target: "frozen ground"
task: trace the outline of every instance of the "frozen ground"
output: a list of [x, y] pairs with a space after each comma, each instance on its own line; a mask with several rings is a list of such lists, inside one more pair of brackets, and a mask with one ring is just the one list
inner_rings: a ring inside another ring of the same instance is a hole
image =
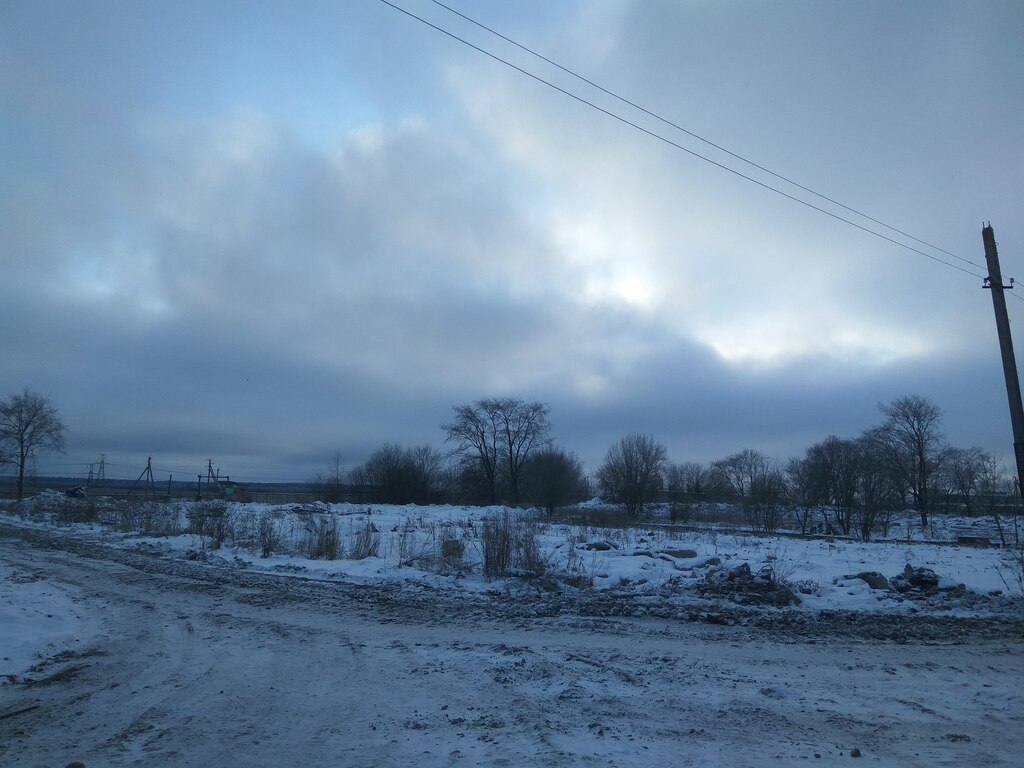
[[[347, 504], [279, 505], [220, 503], [133, 504], [74, 501], [52, 491], [23, 505], [18, 515], [0, 508], [0, 522], [42, 528], [59, 527], [82, 539], [174, 557], [199, 558], [215, 567], [242, 567], [300, 577], [369, 584], [414, 583], [463, 592], [490, 592], [523, 587], [523, 579], [497, 580], [483, 576], [483, 520], [510, 517], [513, 535], [530, 539], [534, 551], [531, 564], [511, 563], [513, 573], [542, 570], [548, 579], [533, 581], [542, 590], [583, 584], [596, 591], [682, 601], [714, 571], [745, 565], [795, 587], [802, 611], [851, 610], [913, 613], [938, 610], [957, 613], [1008, 609], [1006, 600], [949, 599], [948, 589], [963, 584], [970, 597], [984, 598], [995, 593], [1019, 594], [1021, 585], [1013, 578], [1006, 552], [994, 547], [957, 546], [957, 536], [966, 533], [997, 541], [992, 519], [935, 516], [928, 530], [921, 530], [913, 512], [895, 516], [886, 541], [865, 543], [839, 538], [771, 537], [711, 528], [694, 530], [664, 525], [665, 520], [613, 527], [549, 519], [501, 507], [362, 505]], [[934, 571], [945, 593], [932, 600], [908, 600], [897, 591], [873, 589], [855, 574], [876, 572], [891, 580], [909, 565]], [[200, 519], [212, 511], [221, 516], [221, 542], [216, 542], [209, 520]], [[315, 546], [329, 526], [334, 531], [333, 553]], [[457, 557], [441, 556], [445, 541], [458, 545]], [[265, 554], [260, 545], [261, 527], [274, 543]], [[587, 503], [594, 518], [601, 519], [595, 503]], [[91, 522], [73, 522], [87, 516]]]
[[[1024, 647], [1020, 599], [987, 594], [1005, 587], [997, 572], [999, 551], [923, 543], [867, 544], [649, 530], [617, 531], [550, 525], [536, 533], [551, 573], [592, 577], [594, 586], [580, 589], [554, 578], [485, 580], [475, 564], [472, 544], [485, 510], [339, 507], [345, 553], [369, 520], [381, 535], [377, 558], [309, 560], [300, 536], [289, 534], [292, 550], [264, 559], [239, 544], [211, 552], [205, 536], [139, 537], [94, 524], [54, 527], [52, 517], [0, 519], [0, 659], [0, 766], [32, 766], [223, 765], [397, 766], [402, 765], [771, 765], [848, 763], [854, 750], [874, 765], [1018, 765], [1024, 745]], [[745, 563], [755, 570], [771, 564], [791, 581], [814, 586], [795, 607], [739, 605], [734, 595], [700, 593], [704, 579]], [[895, 576], [907, 563], [934, 569], [950, 589], [912, 599], [847, 577], [863, 570]], [[458, 530], [468, 544], [460, 568], [428, 556], [427, 546]], [[291, 509], [258, 509], [294, 530]]]

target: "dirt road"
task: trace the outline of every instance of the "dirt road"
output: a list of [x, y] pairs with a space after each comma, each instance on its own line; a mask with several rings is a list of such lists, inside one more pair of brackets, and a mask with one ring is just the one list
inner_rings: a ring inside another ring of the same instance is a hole
[[0, 527], [0, 560], [66, 590], [101, 621], [101, 630], [80, 652], [52, 659], [32, 675], [33, 683], [0, 686], [0, 766], [64, 766], [75, 760], [94, 766], [345, 766], [606, 765], [743, 766], [850, 763], [854, 749], [873, 766], [1018, 765], [1024, 750], [1024, 645], [1011, 626], [979, 627], [942, 639], [940, 623], [909, 643], [848, 636], [835, 628], [857, 625], [849, 618], [786, 630], [780, 622], [721, 627], [669, 618], [594, 616], [601, 604], [584, 596], [532, 604], [528, 597], [465, 596], [415, 587], [366, 587], [274, 577], [101, 547], [66, 535]]

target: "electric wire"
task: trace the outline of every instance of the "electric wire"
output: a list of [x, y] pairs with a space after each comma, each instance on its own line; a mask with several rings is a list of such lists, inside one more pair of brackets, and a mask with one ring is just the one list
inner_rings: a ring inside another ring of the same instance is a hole
[[528, 47], [438, 0], [430, 0], [436, 5], [543, 61], [613, 98], [683, 133], [740, 161], [806, 192], [911, 240], [979, 269], [984, 267], [947, 250], [912, 235], [898, 228], [815, 190], [724, 147], [635, 102], [612, 91]]
[[[805, 200], [706, 156], [654, 131], [640, 125], [511, 62], [410, 11], [387, 0], [378, 0], [383, 4], [532, 79], [566, 96], [666, 144], [774, 193], [897, 246], [918, 254], [938, 263], [983, 280], [985, 276], [909, 245]], [[978, 266], [968, 261], [973, 266]]]
[[[237, 472], [222, 473], [218, 478], [222, 482], [233, 475], [237, 482], [269, 484], [305, 484], [315, 473], [312, 469], [306, 472], [301, 469], [289, 468], [253, 467]], [[62, 462], [46, 460], [36, 461], [33, 465], [34, 474], [42, 476], [72, 478], [87, 480], [91, 468], [96, 466], [98, 462]], [[175, 476], [179, 477], [174, 482], [195, 483], [195, 478], [200, 474], [206, 482], [208, 465], [204, 462], [199, 462], [189, 469], [182, 464], [151, 465], [150, 469], [159, 482], [165, 482]], [[145, 474], [145, 464], [105, 461], [104, 480], [112, 482], [134, 482]], [[0, 480], [9, 476], [8, 471], [0, 471]]]

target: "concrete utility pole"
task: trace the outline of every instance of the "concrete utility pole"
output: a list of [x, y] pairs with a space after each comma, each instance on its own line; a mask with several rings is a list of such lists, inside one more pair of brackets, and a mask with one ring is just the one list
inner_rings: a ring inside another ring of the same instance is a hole
[[1017, 472], [1017, 485], [1019, 493], [1024, 493], [1022, 482], [1024, 478], [1024, 410], [1006, 306], [1004, 290], [1013, 288], [1012, 278], [1010, 285], [1003, 285], [993, 228], [989, 224], [984, 227], [982, 232], [989, 275], [982, 286], [991, 290], [1010, 412]]

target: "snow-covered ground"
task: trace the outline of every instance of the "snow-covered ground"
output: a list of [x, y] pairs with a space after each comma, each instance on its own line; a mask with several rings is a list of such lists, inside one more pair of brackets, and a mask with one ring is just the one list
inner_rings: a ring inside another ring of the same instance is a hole
[[[892, 580], [908, 566], [935, 571], [942, 591], [961, 585], [973, 596], [1020, 593], [1010, 552], [999, 548], [957, 545], [956, 534], [964, 531], [990, 533], [994, 526], [985, 518], [934, 516], [930, 530], [921, 531], [913, 511], [896, 517], [886, 542], [861, 542], [843, 538], [780, 536], [673, 528], [655, 519], [624, 527], [549, 521], [535, 511], [492, 507], [320, 504], [301, 506], [228, 503], [213, 506], [183, 502], [155, 506], [144, 515], [135, 510], [132, 526], [115, 524], [125, 513], [116, 506], [99, 517], [107, 522], [61, 524], [53, 504], [75, 504], [50, 493], [20, 515], [0, 514], [0, 521], [31, 526], [57, 526], [110, 546], [144, 549], [170, 557], [186, 557], [222, 567], [247, 568], [292, 576], [367, 584], [411, 582], [460, 591], [491, 592], [531, 580], [548, 589], [614, 591], [671, 600], [674, 595], [684, 597], [707, 580], [709, 573], [727, 571], [742, 565], [795, 589], [801, 611], [846, 610], [912, 613], [937, 609], [962, 613], [979, 610], [979, 600], [913, 601], [894, 589], [876, 589], [855, 575], [874, 572]], [[497, 578], [484, 575], [485, 521], [502, 521], [507, 517], [512, 536], [532, 544], [528, 565], [513, 559], [509, 569], [513, 576]], [[223, 515], [219, 534], [195, 518], [211, 509]], [[334, 547], [322, 546], [329, 534]], [[264, 553], [261, 543], [265, 538], [271, 542]], [[190, 528], [205, 533], [179, 533]]]
[[[955, 545], [955, 534], [979, 521], [939, 518], [929, 531], [900, 528], [903, 540], [882, 542], [669, 529], [654, 520], [623, 528], [560, 522], [505, 508], [365, 506], [135, 505], [70, 503], [53, 494], [0, 516], [0, 765], [64, 765], [76, 758], [88, 765], [633, 765], [650, 762], [678, 765], [786, 765], [801, 761], [846, 762], [854, 751], [880, 765], [1015, 765], [1024, 746], [1022, 599], [1015, 594], [1006, 550]], [[485, 549], [496, 524], [505, 525], [513, 545], [505, 576], [484, 574]], [[908, 567], [935, 580], [920, 589], [899, 580]], [[799, 603], [774, 605], [781, 593], [795, 595]], [[885, 584], [867, 584], [871, 573], [882, 574]]]
[[83, 647], [96, 633], [97, 625], [96, 619], [84, 613], [76, 602], [76, 593], [41, 580], [24, 570], [0, 562], [0, 681], [16, 682], [20, 676], [41, 660], [57, 653]]

